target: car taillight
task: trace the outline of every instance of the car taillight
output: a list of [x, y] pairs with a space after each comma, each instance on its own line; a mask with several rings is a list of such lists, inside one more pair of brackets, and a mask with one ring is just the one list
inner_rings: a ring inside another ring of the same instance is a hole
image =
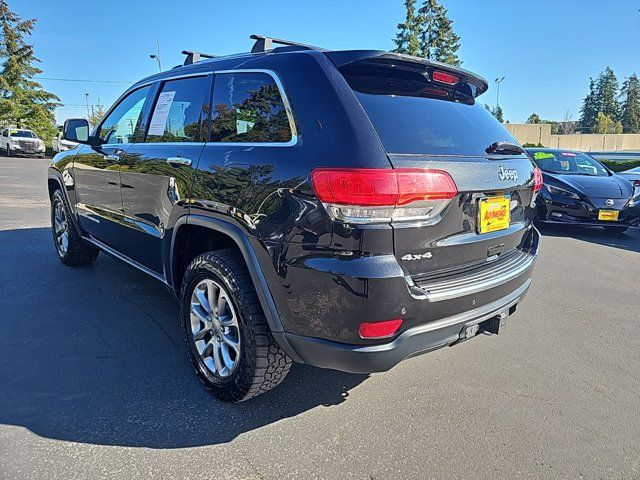
[[537, 166], [534, 170], [534, 193], [539, 192], [541, 189], [543, 185], [543, 178], [542, 171]]
[[386, 338], [394, 335], [399, 329], [403, 322], [402, 318], [378, 322], [364, 322], [359, 325], [359, 335], [363, 338], [373, 339], [376, 338]]
[[633, 183], [634, 186], [639, 187], [640, 187], [640, 180], [634, 180]]
[[333, 219], [351, 223], [360, 223], [383, 222], [412, 219], [430, 219], [440, 213], [458, 191], [454, 181], [448, 173], [440, 170], [410, 169], [382, 169], [318, 168], [311, 172], [311, 181], [314, 191]]

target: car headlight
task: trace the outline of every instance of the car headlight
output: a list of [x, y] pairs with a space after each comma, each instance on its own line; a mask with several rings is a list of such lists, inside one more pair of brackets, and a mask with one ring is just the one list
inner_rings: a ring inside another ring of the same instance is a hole
[[636, 187], [635, 186], [633, 195], [629, 201], [627, 205], [629, 207], [633, 207], [639, 204], [640, 204], [640, 188]]
[[568, 198], [576, 199], [580, 200], [580, 196], [577, 194], [561, 188], [545, 184], [544, 186], [549, 192], [549, 193], [561, 196]]
[[19, 141], [15, 139], [11, 139], [10, 141], [12, 146], [17, 146], [19, 145]]

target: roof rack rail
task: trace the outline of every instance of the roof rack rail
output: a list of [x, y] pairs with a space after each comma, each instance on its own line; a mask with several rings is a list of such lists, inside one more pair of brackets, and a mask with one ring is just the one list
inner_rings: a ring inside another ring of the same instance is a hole
[[213, 55], [199, 52], [183, 50], [181, 54], [187, 55], [184, 61], [183, 66], [190, 65], [194, 63], [198, 62], [203, 58], [216, 58], [216, 55]]
[[250, 53], [260, 53], [268, 51], [273, 49], [273, 44], [302, 47], [309, 49], [316, 50], [322, 50], [321, 48], [310, 45], [292, 41], [274, 38], [260, 35], [253, 34], [249, 37], [256, 41]]

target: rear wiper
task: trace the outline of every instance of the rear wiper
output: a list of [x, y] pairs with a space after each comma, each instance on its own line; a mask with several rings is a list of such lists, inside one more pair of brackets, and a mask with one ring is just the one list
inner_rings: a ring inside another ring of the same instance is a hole
[[525, 153], [524, 149], [520, 146], [516, 144], [504, 141], [497, 141], [492, 144], [485, 149], [486, 153], [491, 154], [507, 155], [512, 154], [520, 154]]

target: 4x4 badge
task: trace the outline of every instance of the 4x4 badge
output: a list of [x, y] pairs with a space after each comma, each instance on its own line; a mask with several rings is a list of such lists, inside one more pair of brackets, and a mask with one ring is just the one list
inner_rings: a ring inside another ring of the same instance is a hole
[[408, 261], [424, 259], [428, 259], [432, 258], [432, 254], [431, 252], [427, 252], [423, 254], [407, 254], [400, 258], [403, 259], [401, 260]]
[[501, 166], [500, 165], [498, 172], [498, 176], [501, 181], [511, 180], [515, 182], [519, 181], [518, 180], [518, 175], [517, 170], [513, 169], [505, 169]]

